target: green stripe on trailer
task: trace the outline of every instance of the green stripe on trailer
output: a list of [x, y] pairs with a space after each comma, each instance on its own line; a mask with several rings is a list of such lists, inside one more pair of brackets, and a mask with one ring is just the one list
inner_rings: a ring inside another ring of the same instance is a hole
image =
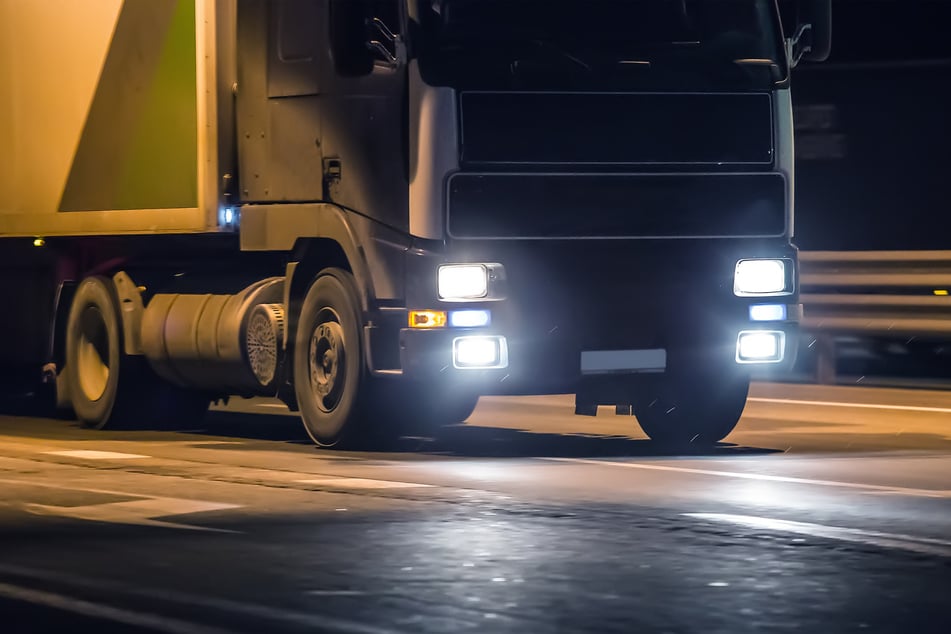
[[60, 204], [60, 211], [82, 211], [194, 207], [198, 204], [197, 155], [198, 150], [196, 69], [195, 0], [125, 0]]

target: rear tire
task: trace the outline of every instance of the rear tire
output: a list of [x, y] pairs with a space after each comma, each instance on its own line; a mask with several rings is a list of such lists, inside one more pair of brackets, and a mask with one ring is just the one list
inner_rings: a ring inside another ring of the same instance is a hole
[[76, 416], [84, 426], [101, 429], [112, 421], [114, 411], [120, 400], [120, 387], [125, 388], [129, 377], [120, 377], [124, 360], [121, 351], [121, 333], [117, 299], [110, 279], [96, 276], [84, 279], [77, 288], [68, 316], [66, 339], [66, 358], [68, 390]]
[[721, 373], [698, 373], [664, 376], [656, 387], [638, 396], [634, 405], [634, 413], [643, 431], [655, 442], [673, 447], [709, 446], [721, 441], [731, 433], [739, 421], [746, 404], [750, 381], [748, 376], [732, 371]]
[[118, 300], [111, 279], [97, 276], [84, 279], [77, 288], [68, 318], [66, 332], [66, 365], [63, 371], [68, 395], [77, 418], [84, 426], [96, 429], [121, 425], [127, 427], [170, 427], [198, 421], [204, 416], [210, 403], [209, 396], [173, 385], [154, 375], [144, 357], [125, 354], [122, 348], [123, 335]]

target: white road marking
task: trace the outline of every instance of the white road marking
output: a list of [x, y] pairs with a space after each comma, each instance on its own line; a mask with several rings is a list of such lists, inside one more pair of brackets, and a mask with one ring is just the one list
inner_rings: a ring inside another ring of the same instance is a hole
[[127, 583], [114, 582], [87, 576], [78, 576], [65, 573], [43, 570], [8, 564], [0, 563], [0, 573], [44, 581], [51, 581], [87, 590], [94, 589], [107, 593], [144, 598], [153, 601], [161, 601], [227, 613], [231, 615], [244, 615], [256, 618], [303, 626], [314, 631], [328, 631], [352, 634], [397, 634], [399, 630], [359, 622], [316, 612], [299, 612], [286, 607], [273, 607], [248, 601], [232, 600], [148, 587], [140, 584], [132, 586]]
[[750, 397], [748, 400], [752, 402], [757, 402], [777, 404], [814, 406], [868, 409], [890, 410], [895, 411], [907, 411], [931, 413], [951, 413], [951, 408], [916, 406], [858, 403], [851, 403], [828, 401], [823, 401], [803, 400]]
[[297, 483], [341, 488], [356, 489], [385, 489], [408, 488], [428, 488], [434, 486], [427, 484], [392, 481], [359, 478], [333, 477], [327, 478], [296, 480]]
[[67, 491], [73, 491], [111, 495], [121, 497], [128, 497], [151, 498], [152, 496], [121, 491], [78, 486], [44, 482], [16, 479], [0, 478], [0, 484], [33, 487]]
[[100, 619], [135, 627], [149, 629], [170, 634], [227, 634], [229, 630], [195, 624], [177, 619], [148, 613], [133, 611], [112, 606], [73, 598], [66, 596], [4, 583], [0, 583], [0, 595], [6, 598], [93, 618]]
[[44, 454], [93, 460], [123, 460], [149, 458], [150, 456], [135, 454], [113, 452], [105, 451], [83, 450], [68, 450], [64, 451], [53, 451], [43, 452]]
[[809, 523], [754, 516], [713, 513], [684, 513], [687, 517], [714, 522], [728, 523], [751, 528], [780, 531], [877, 546], [884, 548], [905, 550], [918, 553], [947, 557], [951, 557], [951, 541], [923, 537]]
[[203, 531], [233, 533], [237, 531], [226, 530], [158, 520], [153, 518], [238, 508], [239, 505], [193, 500], [158, 497], [149, 497], [137, 500], [79, 506], [57, 506], [38, 504], [28, 504], [24, 506], [28, 511], [38, 514], [111, 523], [172, 528]]
[[882, 485], [803, 478], [752, 473], [713, 470], [652, 464], [607, 461], [577, 458], [547, 458], [547, 460], [625, 468], [674, 472], [721, 477], [821, 486], [854, 489], [872, 492], [882, 492], [894, 494], [920, 497], [951, 498], [951, 490], [942, 490], [922, 489]]

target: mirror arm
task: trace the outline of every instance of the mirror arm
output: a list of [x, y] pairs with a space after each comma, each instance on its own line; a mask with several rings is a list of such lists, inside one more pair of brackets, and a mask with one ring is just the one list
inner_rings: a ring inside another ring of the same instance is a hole
[[381, 55], [384, 59], [383, 62], [394, 67], [398, 65], [398, 58], [389, 51], [383, 43], [378, 40], [372, 40], [366, 43], [367, 48], [372, 51]]
[[398, 38], [387, 26], [381, 19], [375, 17], [370, 21], [373, 26], [375, 26], [386, 39], [391, 42], [395, 42]]
[[393, 54], [380, 40], [371, 40], [366, 43], [368, 49], [381, 55], [384, 59], [384, 63], [391, 68], [395, 68], [405, 63], [408, 57], [404, 40], [401, 36], [393, 33], [381, 19], [375, 17], [368, 21], [368, 25], [375, 27], [385, 40], [392, 44], [394, 49]]
[[[799, 64], [804, 54], [812, 50], [811, 39], [812, 24], [807, 23], [800, 24], [792, 38], [787, 38], [787, 54], [790, 66], [794, 68]], [[800, 44], [808, 32], [810, 36], [802, 47]]]

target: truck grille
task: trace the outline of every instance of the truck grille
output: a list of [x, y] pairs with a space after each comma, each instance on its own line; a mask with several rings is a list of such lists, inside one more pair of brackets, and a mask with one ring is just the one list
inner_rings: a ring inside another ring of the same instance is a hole
[[523, 173], [482, 174], [457, 173], [450, 178], [448, 185], [448, 231], [453, 238], [495, 239], [518, 238], [667, 238], [781, 236], [785, 232], [786, 186], [784, 175], [776, 173], [742, 174], [569, 174]]
[[543, 93], [466, 92], [461, 95], [462, 165], [497, 164], [569, 164], [750, 165], [772, 164], [773, 157], [772, 109], [769, 93]]

